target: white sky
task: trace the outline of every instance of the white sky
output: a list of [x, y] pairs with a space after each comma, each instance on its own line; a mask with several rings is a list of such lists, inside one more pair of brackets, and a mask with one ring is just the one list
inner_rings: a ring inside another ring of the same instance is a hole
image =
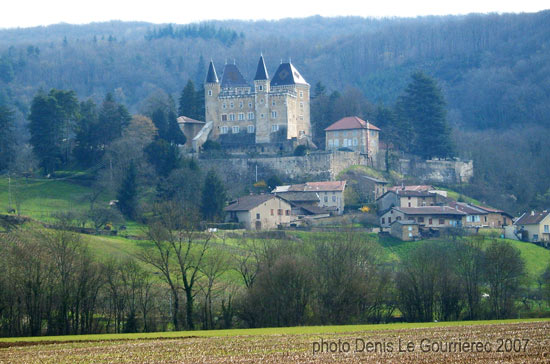
[[525, 0], [521, 1], [503, 0], [341, 0], [317, 0], [313, 1], [281, 0], [270, 1], [250, 0], [182, 0], [178, 1], [164, 0], [85, 0], [3, 0], [0, 12], [0, 28], [26, 27], [53, 24], [61, 22], [79, 24], [112, 20], [136, 21], [146, 21], [154, 23], [176, 23], [181, 24], [210, 19], [277, 19], [291, 17], [304, 17], [314, 15], [330, 16], [351, 15], [367, 17], [413, 17], [419, 15], [437, 15], [498, 12], [534, 12], [550, 8], [549, 0]]

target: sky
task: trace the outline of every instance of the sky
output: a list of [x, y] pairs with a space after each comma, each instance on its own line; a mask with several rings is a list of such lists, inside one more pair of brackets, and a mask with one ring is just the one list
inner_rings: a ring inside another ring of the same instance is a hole
[[184, 0], [177, 1], [171, 0], [94, 0], [5, 0], [0, 13], [0, 28], [28, 27], [60, 23], [81, 24], [114, 20], [185, 24], [198, 21], [215, 19], [274, 20], [284, 18], [297, 18], [315, 15], [328, 16], [397, 17], [412, 17], [426, 15], [440, 15], [478, 13], [534, 12], [550, 8], [548, 0], [499, 1], [491, 0], [376, 0], [345, 0], [333, 1], [327, 0], [307, 1], [285, 0], [268, 1], [248, 0], [212, 0], [208, 1]]

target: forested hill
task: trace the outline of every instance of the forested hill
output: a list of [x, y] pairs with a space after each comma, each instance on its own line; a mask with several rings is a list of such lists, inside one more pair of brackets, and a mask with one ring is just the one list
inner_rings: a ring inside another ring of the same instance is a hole
[[[550, 115], [550, 64], [550, 10], [533, 14], [476, 15], [414, 18], [410, 19], [366, 19], [357, 17], [288, 19], [277, 21], [215, 21], [201, 24], [205, 31], [177, 37], [172, 34], [152, 38], [146, 36], [167, 26], [136, 22], [94, 23], [80, 26], [61, 24], [45, 27], [0, 30], [0, 75], [1, 97], [25, 113], [30, 99], [39, 88], [74, 89], [81, 98], [92, 97], [98, 100], [111, 90], [133, 111], [138, 111], [140, 103], [152, 93], [162, 90], [170, 94], [179, 93], [189, 78], [202, 83], [208, 60], [212, 58], [220, 68], [227, 61], [236, 61], [245, 76], [252, 78], [258, 56], [263, 50], [271, 73], [281, 60], [290, 58], [313, 86], [319, 80], [331, 90], [353, 86], [361, 90], [372, 103], [392, 104], [403, 89], [413, 71], [421, 69], [435, 77], [443, 88], [449, 105], [451, 122], [468, 127], [500, 127], [522, 123], [550, 124], [546, 115]], [[212, 32], [233, 32], [237, 35], [231, 42], [207, 35]], [[191, 26], [173, 25], [174, 29]]]

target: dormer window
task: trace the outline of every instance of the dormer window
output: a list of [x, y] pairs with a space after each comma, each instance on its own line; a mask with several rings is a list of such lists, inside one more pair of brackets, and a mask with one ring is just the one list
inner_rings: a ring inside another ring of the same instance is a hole
[[263, 85], [259, 85], [258, 88], [259, 91], [263, 91]]

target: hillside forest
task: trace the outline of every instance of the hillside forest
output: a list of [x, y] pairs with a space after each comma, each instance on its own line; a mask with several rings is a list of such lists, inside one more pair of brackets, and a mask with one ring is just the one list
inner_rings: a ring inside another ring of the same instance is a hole
[[399, 144], [395, 139], [402, 129], [395, 117], [400, 98], [415, 73], [421, 72], [433, 79], [442, 92], [456, 156], [474, 160], [475, 178], [469, 185], [453, 186], [456, 190], [516, 214], [527, 209], [547, 207], [550, 203], [549, 168], [550, 125], [549, 112], [550, 66], [547, 61], [549, 56], [550, 10], [531, 14], [474, 14], [459, 16], [372, 19], [360, 17], [287, 19], [276, 21], [216, 21], [187, 25], [161, 25], [133, 22], [94, 23], [80, 26], [61, 24], [45, 27], [0, 30], [0, 112], [2, 153], [26, 157], [32, 137], [29, 127], [34, 98], [39, 94], [48, 94], [52, 89], [74, 93], [77, 102], [100, 105], [108, 98], [127, 109], [129, 114], [151, 115], [161, 107], [166, 115], [176, 109], [175, 105], [188, 81], [192, 81], [199, 95], [208, 62], [212, 58], [220, 71], [225, 62], [235, 62], [247, 78], [251, 79], [260, 53], [264, 53], [269, 72], [273, 72], [280, 61], [290, 59], [313, 87], [312, 122], [319, 138], [323, 127], [345, 115], [356, 115], [369, 120], [382, 129], [382, 138], [390, 143]]

